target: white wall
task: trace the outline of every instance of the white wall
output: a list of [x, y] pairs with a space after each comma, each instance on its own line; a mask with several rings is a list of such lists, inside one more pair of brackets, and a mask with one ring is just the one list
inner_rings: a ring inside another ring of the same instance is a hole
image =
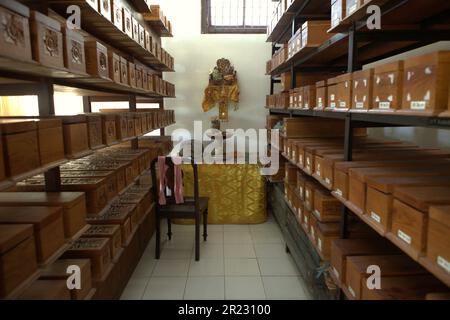
[[[376, 137], [383, 137], [399, 139], [417, 144], [424, 147], [439, 147], [447, 149], [450, 149], [450, 130], [440, 130], [428, 128], [383, 128], [369, 129], [370, 135]], [[433, 52], [440, 50], [450, 50], [450, 41], [446, 41], [444, 42], [440, 42], [427, 46], [402, 54], [365, 66], [366, 68], [407, 58]]]
[[222, 124], [222, 128], [265, 128], [265, 97], [269, 90], [269, 78], [264, 75], [266, 61], [270, 59], [271, 49], [270, 44], [265, 42], [266, 35], [220, 34], [201, 34], [201, 0], [159, 0], [152, 3], [160, 3], [164, 13], [172, 23], [174, 38], [163, 38], [162, 46], [175, 58], [175, 73], [164, 73], [164, 79], [175, 84], [177, 99], [165, 99], [165, 108], [175, 110], [177, 124], [169, 127], [166, 131], [169, 135], [174, 129], [181, 128], [192, 130], [194, 120], [203, 120], [203, 130], [210, 128], [210, 118], [218, 115], [218, 109], [215, 108], [204, 114], [201, 107], [204, 90], [208, 84], [209, 71], [214, 68], [216, 60], [223, 57], [229, 59], [236, 69], [241, 93], [240, 97], [239, 110], [235, 112], [230, 105], [229, 122]]

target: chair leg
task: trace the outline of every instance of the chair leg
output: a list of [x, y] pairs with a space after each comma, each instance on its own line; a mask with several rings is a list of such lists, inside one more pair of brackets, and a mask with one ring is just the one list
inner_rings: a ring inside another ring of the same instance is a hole
[[199, 261], [200, 257], [200, 221], [199, 216], [197, 213], [195, 220], [195, 260], [198, 261]]
[[168, 239], [171, 240], [172, 236], [171, 220], [169, 217], [167, 220], [168, 229], [167, 236], [168, 234]]
[[158, 214], [156, 214], [156, 242], [155, 255], [155, 259], [159, 259], [160, 257], [160, 232], [161, 234], [160, 218]]
[[204, 241], [207, 241], [207, 237], [208, 235], [207, 231], [208, 217], [208, 212], [206, 209], [203, 214], [203, 237]]

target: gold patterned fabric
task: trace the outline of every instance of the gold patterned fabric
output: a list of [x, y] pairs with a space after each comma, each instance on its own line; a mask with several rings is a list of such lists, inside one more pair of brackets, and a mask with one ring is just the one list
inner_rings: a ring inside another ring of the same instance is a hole
[[204, 98], [202, 104], [203, 111], [207, 112], [213, 108], [218, 104], [219, 106], [219, 119], [224, 121], [228, 121], [228, 109], [229, 103], [234, 103], [236, 109], [236, 105], [239, 101], [239, 88], [237, 84], [231, 85], [213, 85], [209, 84], [204, 93]]
[[[254, 224], [266, 222], [266, 204], [265, 181], [261, 174], [258, 166], [250, 164], [204, 164], [198, 166], [200, 192], [200, 196], [209, 197], [208, 212], [208, 224]], [[191, 165], [183, 165], [184, 179], [184, 190], [186, 196], [193, 196], [193, 173]], [[186, 221], [176, 221], [179, 223], [189, 223]]]

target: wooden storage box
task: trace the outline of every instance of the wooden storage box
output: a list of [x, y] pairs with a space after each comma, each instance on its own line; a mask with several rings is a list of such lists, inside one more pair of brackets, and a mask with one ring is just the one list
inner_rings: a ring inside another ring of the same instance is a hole
[[101, 15], [110, 21], [112, 21], [112, 13], [111, 0], [99, 0], [99, 10], [98, 10]]
[[112, 259], [117, 258], [119, 253], [121, 252], [122, 246], [121, 230], [119, 225], [91, 225], [87, 231], [83, 233], [82, 237], [87, 238], [109, 238], [111, 243], [110, 250], [111, 255]]
[[128, 68], [128, 62], [125, 58], [121, 57], [120, 58], [120, 70], [121, 74], [120, 79], [120, 83], [124, 85], [130, 85], [129, 79]]
[[139, 36], [139, 43], [144, 49], [145, 47], [145, 32], [146, 32], [145, 28], [141, 25], [139, 24], [138, 28]]
[[70, 266], [77, 266], [80, 268], [81, 276], [81, 289], [74, 289], [70, 290], [71, 300], [84, 300], [90, 296], [92, 288], [91, 263], [89, 259], [62, 259], [56, 261], [52, 264], [43, 270], [40, 279], [43, 280], [63, 280], [66, 284], [68, 277], [71, 275], [66, 272]]
[[314, 202], [313, 208], [314, 207], [313, 213], [320, 222], [331, 222], [340, 221], [341, 217], [341, 210], [342, 206], [340, 201], [338, 201], [335, 197], [331, 195], [329, 191], [323, 188], [317, 188], [314, 192], [314, 197], [313, 204]]
[[0, 38], [0, 55], [20, 60], [28, 61], [32, 61], [32, 54], [29, 22], [30, 12], [27, 7], [15, 1], [9, 0], [4, 0], [0, 6], [0, 21], [2, 21], [4, 36]]
[[88, 127], [87, 120], [86, 116], [82, 115], [78, 115], [76, 116], [58, 116], [58, 118], [61, 118], [63, 123], [63, 129], [64, 143], [65, 153], [68, 158], [76, 158], [84, 155], [89, 152], [89, 148]]
[[135, 64], [129, 61], [128, 62], [128, 81], [129, 85], [133, 88], [137, 88], [136, 71], [136, 69]]
[[[81, 191], [85, 193], [86, 197], [86, 206], [87, 214], [97, 214], [105, 207], [109, 200], [106, 182], [106, 179], [102, 178], [94, 178], [96, 177], [84, 178], [69, 177], [65, 178], [61, 178], [61, 191]], [[44, 191], [45, 187], [45, 183], [43, 179], [33, 179], [33, 178], [17, 183], [17, 191], [28, 191], [37, 192]]]
[[78, 32], [74, 30], [71, 30], [66, 27], [63, 28], [64, 42], [64, 63], [65, 67], [71, 71], [84, 74], [86, 73], [86, 63], [85, 54], [84, 37]]
[[116, 130], [117, 138], [119, 141], [130, 137], [128, 130], [128, 120], [127, 113], [117, 113], [116, 115], [115, 113], [116, 121]]
[[16, 176], [32, 170], [37, 169], [40, 165], [38, 143], [37, 125], [35, 121], [29, 120], [0, 120], [0, 127], [2, 135], [4, 158], [5, 156], [5, 170], [7, 176]]
[[28, 224], [10, 225], [0, 225], [0, 298], [4, 298], [11, 294], [16, 288], [32, 276], [37, 270], [37, 266], [35, 242], [33, 235], [33, 225]]
[[137, 228], [139, 221], [140, 213], [138, 207], [138, 205], [140, 201], [140, 199], [132, 195], [125, 194], [118, 197], [120, 198], [116, 201], [112, 203], [111, 207], [115, 207], [119, 209], [120, 211], [122, 207], [124, 207], [129, 211], [131, 232], [135, 231]]
[[331, 267], [334, 277], [341, 283], [346, 283], [346, 266], [347, 258], [353, 256], [362, 256], [381, 255], [400, 254], [399, 250], [387, 241], [374, 241], [371, 239], [337, 239], [332, 242], [331, 253]]
[[352, 82], [353, 76], [350, 72], [349, 74], [345, 74], [337, 77], [336, 79], [337, 85], [336, 92], [337, 90], [337, 102], [336, 107], [333, 111], [347, 111], [351, 108], [353, 93], [353, 87]]
[[132, 16], [130, 10], [124, 6], [123, 9], [123, 29], [122, 29], [132, 40], [133, 38], [133, 27]]
[[94, 150], [100, 148], [105, 146], [102, 142], [102, 118], [100, 114], [85, 114], [87, 120], [88, 138], [89, 148]]
[[371, 275], [367, 273], [367, 268], [372, 265], [376, 265], [380, 268], [382, 277], [403, 276], [409, 275], [413, 276], [426, 274], [426, 270], [424, 269], [418, 264], [405, 255], [375, 255], [371, 256], [355, 256], [347, 257], [345, 287], [350, 295], [350, 299], [361, 300], [363, 288], [366, 287], [367, 278]]
[[142, 65], [136, 63], [135, 68], [136, 86], [137, 88], [142, 89], [143, 89], [143, 69]]
[[302, 96], [303, 104], [303, 109], [312, 109], [315, 107], [316, 99], [316, 87], [313, 85], [303, 86], [303, 98]]
[[89, 216], [86, 221], [91, 225], [109, 225], [111, 224], [120, 226], [122, 243], [122, 247], [126, 247], [130, 239], [132, 229], [131, 228], [131, 223], [130, 214], [135, 207], [134, 205], [130, 205], [126, 206], [113, 206], [108, 208], [104, 214], [97, 216]]
[[346, 0], [331, 0], [331, 28], [334, 28], [339, 25], [346, 15]]
[[109, 68], [109, 76], [110, 74], [112, 80], [117, 83], [121, 83], [121, 64], [120, 66], [121, 57], [117, 54], [111, 50], [108, 50], [108, 54], [109, 64], [108, 62]]
[[116, 0], [111, 0], [112, 16], [112, 21], [115, 26], [120, 30], [124, 32], [125, 32], [124, 25], [124, 16], [122, 4], [120, 1]]
[[81, 192], [0, 192], [0, 206], [16, 207], [33, 206], [63, 207], [64, 234], [66, 238], [71, 238], [77, 234], [86, 224], [85, 220], [86, 214], [85, 194]]
[[327, 106], [324, 110], [331, 111], [332, 111], [337, 108], [338, 104], [338, 85], [337, 87], [338, 82], [338, 78], [336, 77], [334, 78], [328, 79], [327, 84], [327, 93], [328, 91], [327, 98]]
[[441, 51], [405, 60], [404, 65], [404, 80], [402, 109], [398, 111], [408, 114], [413, 114], [436, 115], [446, 110], [448, 105], [449, 99], [450, 67], [450, 51]]
[[75, 241], [71, 247], [64, 253], [63, 258], [76, 259], [85, 259], [89, 258], [91, 262], [91, 272], [93, 280], [102, 279], [103, 277], [111, 266], [112, 262], [110, 254], [110, 240], [107, 238], [80, 238]]
[[131, 18], [133, 31], [133, 40], [137, 43], [139, 43], [139, 24], [137, 20], [136, 20], [133, 15]]
[[373, 105], [370, 111], [377, 112], [391, 112], [401, 108], [402, 101], [403, 85], [404, 64], [403, 60], [391, 63], [382, 65], [374, 68], [373, 97]]
[[370, 68], [365, 70], [358, 71], [353, 73], [353, 93], [352, 106], [351, 104], [352, 111], [367, 111], [371, 107], [373, 100], [373, 87], [374, 69]]
[[327, 80], [323, 80], [316, 83], [316, 100], [314, 109], [317, 110], [321, 110], [325, 109], [328, 105], [328, 97]]
[[391, 225], [394, 196], [393, 197], [394, 189], [398, 187], [429, 186], [450, 186], [450, 176], [415, 176], [411, 177], [369, 177], [366, 179], [367, 189], [366, 201], [364, 213], [369, 219], [373, 228], [383, 235], [388, 231]]
[[109, 79], [109, 73], [108, 52], [107, 48], [103, 45], [97, 41], [94, 40], [85, 42], [86, 58], [86, 69], [89, 74], [93, 76], [105, 79]]
[[59, 119], [37, 119], [38, 138], [39, 152], [40, 163], [42, 166], [50, 164], [64, 159], [64, 145], [63, 134], [62, 121]]
[[0, 207], [0, 224], [29, 224], [33, 225], [37, 260], [40, 263], [44, 263], [60, 250], [65, 243], [64, 228], [62, 212], [62, 208], [56, 207]]
[[127, 125], [128, 137], [133, 137], [136, 135], [135, 126], [135, 121], [133, 113], [127, 113], [126, 118], [127, 116]]
[[426, 257], [424, 259], [429, 269], [435, 270], [434, 274], [438, 276], [443, 281], [449, 286], [450, 280], [450, 236], [449, 238], [450, 230], [450, 206], [432, 206], [429, 211], [429, 219], [427, 233]]
[[108, 145], [108, 146], [116, 143], [117, 141], [116, 124], [116, 116], [113, 114], [101, 114], [102, 126], [102, 140], [103, 144]]
[[302, 26], [302, 33], [301, 37], [302, 49], [308, 47], [318, 47], [331, 37], [332, 34], [326, 32], [330, 27], [330, 20], [315, 20], [313, 21], [306, 21]]
[[31, 31], [32, 47], [33, 59], [45, 66], [60, 68], [64, 68], [63, 39], [61, 30], [61, 26], [59, 22], [51, 18], [36, 11], [31, 11]]
[[66, 281], [62, 280], [37, 280], [20, 295], [18, 299], [21, 300], [46, 300], [50, 301], [61, 300], [71, 300], [71, 295], [70, 291], [67, 287]]
[[346, 12], [345, 16], [347, 17], [351, 15], [355, 12], [366, 2], [371, 1], [369, 0], [346, 0]]
[[151, 52], [152, 48], [152, 43], [153, 39], [149, 31], [147, 30], [145, 30], [145, 49], [149, 52]]
[[413, 258], [417, 259], [426, 252], [426, 235], [428, 224], [428, 211], [431, 205], [450, 204], [450, 187], [420, 187], [396, 188], [394, 192], [395, 199], [393, 204], [392, 221], [390, 232], [387, 235], [387, 237]]
[[118, 180], [117, 175], [115, 171], [80, 171], [72, 170], [66, 171], [62, 170], [60, 174], [61, 178], [82, 178], [80, 179], [89, 178], [104, 178], [105, 180], [107, 196], [107, 199], [110, 200], [116, 196], [118, 192], [117, 186], [118, 184]]

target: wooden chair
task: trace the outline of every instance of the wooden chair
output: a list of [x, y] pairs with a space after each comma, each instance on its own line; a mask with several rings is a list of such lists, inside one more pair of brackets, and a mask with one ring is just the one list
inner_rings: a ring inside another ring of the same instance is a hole
[[169, 195], [166, 188], [165, 192], [166, 198], [166, 205], [159, 205], [159, 185], [156, 178], [156, 167], [159, 159], [152, 160], [151, 169], [152, 180], [154, 184], [153, 193], [156, 210], [156, 245], [155, 258], [160, 259], [160, 249], [161, 239], [160, 220], [167, 217], [168, 230], [167, 234], [170, 241], [172, 237], [171, 219], [195, 219], [195, 260], [198, 261], [200, 257], [200, 221], [203, 217], [203, 239], [207, 242], [207, 225], [208, 201], [208, 197], [199, 197], [198, 170], [197, 165], [192, 158], [191, 165], [193, 169], [194, 181], [194, 197], [184, 197], [184, 203], [176, 204], [174, 193], [174, 163], [170, 157], [166, 157], [166, 164], [168, 168], [166, 174], [167, 186], [171, 191]]

